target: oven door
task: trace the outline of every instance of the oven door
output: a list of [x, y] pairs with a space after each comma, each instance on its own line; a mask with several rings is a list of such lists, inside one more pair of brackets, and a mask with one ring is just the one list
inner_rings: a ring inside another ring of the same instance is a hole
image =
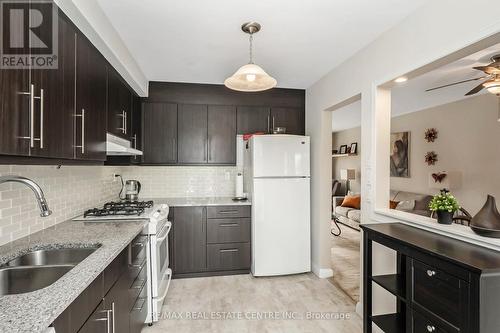
[[[168, 239], [169, 233], [171, 229], [171, 223], [167, 222], [157, 235], [156, 240], [156, 278], [158, 287], [160, 287], [163, 277], [166, 271], [169, 267], [169, 258]], [[154, 297], [158, 297], [157, 293]]]
[[160, 231], [155, 238], [156, 238], [155, 255], [155, 259], [153, 262], [155, 266], [152, 272], [154, 281], [152, 291], [153, 298], [152, 303], [153, 303], [152, 316], [154, 322], [158, 320], [162, 305], [167, 294], [172, 274], [169, 264], [168, 238], [171, 227], [171, 223], [167, 222], [165, 226]]

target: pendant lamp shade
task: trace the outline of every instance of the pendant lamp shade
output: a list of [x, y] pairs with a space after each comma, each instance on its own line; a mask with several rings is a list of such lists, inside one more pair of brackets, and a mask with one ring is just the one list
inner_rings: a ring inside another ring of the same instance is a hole
[[233, 90], [245, 92], [255, 92], [267, 90], [273, 88], [277, 85], [277, 80], [267, 74], [260, 66], [253, 64], [246, 64], [237, 70], [231, 77], [227, 78], [224, 82], [225, 86]]
[[243, 24], [241, 28], [245, 33], [249, 34], [249, 56], [250, 60], [249, 63], [241, 67], [230, 77], [224, 81], [225, 86], [233, 90], [245, 92], [257, 92], [267, 90], [273, 88], [277, 85], [277, 80], [272, 77], [268, 74], [259, 66], [253, 63], [253, 34], [257, 33], [261, 29], [261, 25], [256, 22], [248, 22]]

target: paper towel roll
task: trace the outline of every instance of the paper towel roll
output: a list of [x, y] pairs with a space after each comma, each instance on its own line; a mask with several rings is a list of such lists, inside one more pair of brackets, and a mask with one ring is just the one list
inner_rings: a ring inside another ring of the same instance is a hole
[[237, 173], [236, 180], [235, 197], [240, 198], [244, 197], [243, 196], [243, 174], [241, 173]]

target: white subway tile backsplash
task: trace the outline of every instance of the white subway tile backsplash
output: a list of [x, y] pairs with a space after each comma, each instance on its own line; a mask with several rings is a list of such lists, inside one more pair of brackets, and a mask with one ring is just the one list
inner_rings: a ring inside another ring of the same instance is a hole
[[116, 200], [120, 187], [119, 182], [112, 182], [112, 173], [120, 173], [120, 168], [114, 167], [92, 166], [63, 166], [59, 168], [54, 166], [0, 165], [0, 175], [14, 174], [30, 178], [39, 184], [43, 190], [50, 208], [54, 212], [50, 217], [42, 218], [33, 193], [30, 189], [21, 184], [5, 183], [0, 185], [0, 245], [25, 236], [76, 216], [80, 214], [86, 209], [101, 205], [104, 201]]
[[174, 197], [225, 197], [234, 196], [235, 187], [236, 167], [203, 167], [199, 166], [189, 167], [158, 167], [132, 166], [122, 168], [122, 175], [124, 180], [131, 179], [139, 180], [142, 184], [141, 197], [145, 198]]

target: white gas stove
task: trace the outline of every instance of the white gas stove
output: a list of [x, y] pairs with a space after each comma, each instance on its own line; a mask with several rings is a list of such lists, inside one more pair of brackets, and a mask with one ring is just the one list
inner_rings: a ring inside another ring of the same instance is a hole
[[90, 223], [119, 222], [135, 221], [139, 219], [149, 220], [149, 222], [142, 231], [142, 235], [148, 236], [147, 261], [147, 266], [148, 315], [145, 323], [151, 324], [159, 319], [161, 308], [167, 294], [172, 275], [172, 271], [169, 267], [169, 253], [168, 238], [172, 224], [168, 221], [169, 207], [167, 204], [155, 205], [153, 201], [121, 201], [117, 202], [111, 202], [104, 204], [103, 208], [96, 208], [88, 210], [82, 215], [72, 219], [78, 221], [82, 221]]

